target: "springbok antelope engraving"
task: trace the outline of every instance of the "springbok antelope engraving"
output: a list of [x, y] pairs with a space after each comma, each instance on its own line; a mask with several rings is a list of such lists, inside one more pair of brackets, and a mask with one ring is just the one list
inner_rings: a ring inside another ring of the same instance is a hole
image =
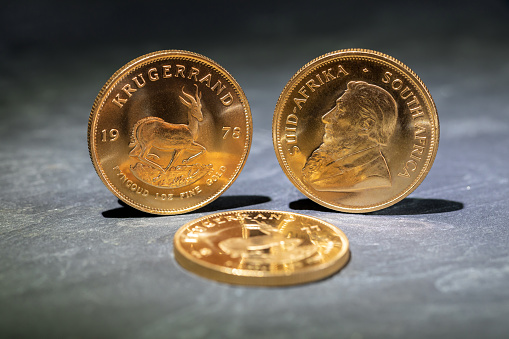
[[[184, 91], [184, 86], [182, 89], [182, 93], [188, 100], [179, 95], [180, 102], [188, 108], [188, 124], [175, 124], [167, 122], [160, 118], [151, 116], [139, 120], [134, 126], [132, 130], [131, 141], [129, 146], [133, 148], [128, 155], [138, 158], [141, 162], [159, 169], [160, 171], [165, 172], [169, 169], [174, 161], [178, 158], [182, 151], [186, 151], [197, 152], [181, 162], [186, 163], [203, 153], [207, 149], [195, 141], [198, 129], [198, 122], [203, 121], [203, 117], [201, 99], [201, 95], [196, 84], [196, 93], [194, 97]], [[152, 148], [168, 151], [173, 151], [171, 159], [169, 163], [165, 168], [151, 159], [158, 159], [157, 155], [150, 152]]]

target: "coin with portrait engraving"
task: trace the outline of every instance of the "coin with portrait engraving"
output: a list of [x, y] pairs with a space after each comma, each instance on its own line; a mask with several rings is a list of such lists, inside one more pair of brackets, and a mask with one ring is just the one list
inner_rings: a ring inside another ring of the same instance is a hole
[[374, 51], [359, 49], [351, 49], [333, 52], [314, 59], [298, 71], [288, 83], [280, 96], [276, 106], [273, 121], [273, 143], [280, 166], [294, 185], [310, 199], [326, 207], [345, 212], [360, 213], [378, 210], [392, 205], [406, 197], [423, 181], [430, 169], [436, 156], [439, 139], [439, 123], [436, 108], [430, 93], [418, 76], [401, 62], [387, 55]]
[[264, 210], [239, 210], [208, 215], [186, 224], [177, 231], [174, 238], [174, 251], [176, 260], [185, 268], [203, 277], [232, 284], [268, 286], [276, 286], [300, 284], [325, 278], [340, 270], [348, 261], [350, 256], [348, 239], [344, 233], [336, 227], [319, 219], [295, 213]]
[[120, 199], [129, 205], [143, 211], [158, 214], [178, 214], [198, 209], [220, 196], [234, 181], [242, 169], [249, 152], [252, 136], [252, 119], [247, 99], [239, 85], [229, 73], [215, 62], [201, 55], [185, 51], [167, 50], [144, 55], [128, 63], [117, 71], [105, 84], [94, 102], [88, 125], [88, 142], [91, 159], [99, 176], [108, 189]]

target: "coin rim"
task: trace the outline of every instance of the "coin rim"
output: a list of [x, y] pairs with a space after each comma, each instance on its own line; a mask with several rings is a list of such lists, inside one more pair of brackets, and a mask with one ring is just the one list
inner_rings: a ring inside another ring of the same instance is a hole
[[[407, 66], [398, 60], [390, 56], [383, 53], [367, 49], [361, 49], [353, 48], [339, 50], [327, 53], [312, 60], [299, 69], [292, 77], [285, 86], [278, 99], [274, 112], [272, 124], [272, 134], [274, 150], [280, 166], [286, 175], [294, 185], [306, 196], [317, 203], [333, 210], [352, 213], [363, 213], [376, 211], [390, 206], [402, 200], [415, 190], [422, 182], [429, 172], [433, 164], [437, 154], [440, 135], [439, 121], [436, 106], [432, 97], [428, 89], [419, 77]], [[287, 164], [286, 158], [279, 143], [279, 133], [278, 126], [283, 110], [289, 99], [288, 96], [300, 80], [306, 76], [316, 68], [322, 65], [324, 60], [339, 60], [346, 57], [351, 57], [366, 58], [372, 60], [382, 61], [401, 68], [402, 73], [408, 77], [418, 88], [420, 85], [422, 96], [426, 99], [429, 109], [429, 117], [431, 128], [431, 135], [435, 134], [435, 138], [430, 141], [430, 151], [427, 160], [416, 179], [399, 194], [395, 197], [384, 201], [380, 203], [361, 207], [349, 207], [341, 204], [337, 204], [326, 201], [316, 196], [306, 187], [301, 184]]]
[[[88, 123], [87, 136], [87, 140], [90, 157], [96, 172], [105, 186], [118, 198], [127, 204], [137, 209], [148, 213], [166, 215], [173, 215], [186, 213], [200, 208], [208, 204], [216, 199], [228, 189], [238, 177], [244, 166], [249, 155], [252, 142], [252, 116], [248, 100], [240, 85], [229, 72], [216, 62], [209, 58], [197, 53], [183, 50], [160, 50], [143, 55], [130, 61], [116, 71], [102, 87], [93, 104]], [[104, 104], [105, 100], [113, 89], [112, 84], [118, 82], [130, 72], [144, 66], [147, 61], [155, 62], [166, 59], [170, 60], [173, 59], [178, 60], [179, 56], [183, 59], [196, 60], [217, 69], [232, 86], [238, 95], [240, 103], [242, 104], [244, 115], [246, 122], [246, 139], [244, 143], [243, 153], [234, 173], [229, 181], [212, 195], [206, 199], [189, 207], [176, 209], [167, 209], [155, 208], [142, 204], [138, 203], [121, 192], [109, 179], [99, 163], [95, 143], [95, 131], [100, 111]]]
[[[332, 224], [318, 218], [293, 212], [272, 210], [232, 210], [234, 211], [221, 212], [207, 215], [184, 224], [174, 235], [174, 256], [176, 260], [182, 267], [191, 272], [203, 277], [221, 282], [237, 285], [264, 286], [271, 287], [295, 285], [307, 283], [324, 279], [332, 275], [342, 269], [348, 262], [350, 258], [349, 240], [343, 231]], [[182, 248], [179, 239], [182, 233], [186, 231], [187, 227], [194, 225], [204, 220], [219, 216], [232, 214], [233, 213], [273, 213], [290, 215], [290, 214], [313, 220], [330, 228], [341, 239], [342, 245], [340, 252], [337, 254], [336, 259], [314, 266], [310, 266], [304, 269], [288, 274], [282, 273], [276, 274], [265, 271], [246, 270], [242, 270], [243, 276], [232, 272], [236, 269], [202, 261], [196, 258]]]

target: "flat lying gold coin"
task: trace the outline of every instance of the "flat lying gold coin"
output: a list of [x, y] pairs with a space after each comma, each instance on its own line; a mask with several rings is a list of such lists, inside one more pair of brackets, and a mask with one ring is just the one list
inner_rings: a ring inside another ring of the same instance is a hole
[[345, 265], [349, 258], [349, 242], [344, 233], [332, 225], [321, 220], [300, 214], [276, 211], [244, 210], [218, 213], [200, 218], [185, 225], [178, 230], [174, 238], [174, 251], [176, 260], [185, 268], [204, 277], [232, 284], [271, 286], [293, 285], [318, 280], [333, 274]]
[[353, 49], [333, 52], [322, 56], [310, 62], [297, 72], [284, 88], [276, 106], [273, 121], [273, 142], [279, 162], [284, 172], [296, 187], [309, 198], [322, 205], [339, 211], [360, 213], [378, 210], [396, 203], [412, 192], [423, 180], [431, 168], [437, 151], [439, 138], [439, 122], [434, 102], [425, 85], [408, 67], [391, 57], [374, 51]]
[[232, 76], [220, 66], [208, 58], [191, 52], [168, 50], [144, 55], [128, 63], [114, 74], [104, 86], [95, 100], [89, 120], [88, 137], [90, 156], [97, 172], [103, 182], [120, 200], [142, 211], [159, 214], [177, 214], [197, 209], [214, 200], [230, 186], [241, 171], [249, 152], [252, 136], [252, 121], [248, 102], [241, 88]]

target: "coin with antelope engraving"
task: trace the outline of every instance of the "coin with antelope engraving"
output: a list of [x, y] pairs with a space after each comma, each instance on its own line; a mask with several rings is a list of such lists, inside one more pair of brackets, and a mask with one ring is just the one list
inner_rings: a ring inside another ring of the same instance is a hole
[[156, 214], [176, 214], [188, 212], [199, 208], [219, 197], [236, 179], [243, 167], [249, 152], [252, 136], [252, 119], [247, 99], [239, 85], [229, 73], [215, 62], [201, 55], [186, 51], [166, 50], [143, 55], [122, 67], [107, 81], [94, 102], [88, 125], [88, 142], [91, 159], [99, 176], [108, 189], [120, 199], [129, 205], [143, 211]]
[[208, 215], [186, 224], [177, 231], [174, 238], [174, 256], [181, 266], [196, 274], [211, 279], [232, 284], [267, 286], [276, 286], [300, 284], [325, 278], [340, 270], [348, 261], [350, 256], [348, 239], [344, 233], [333, 225], [313, 217], [288, 212], [261, 210], [239, 210]]
[[378, 210], [392, 205], [406, 197], [424, 180], [432, 165], [436, 155], [439, 139], [439, 123], [436, 108], [430, 93], [418, 76], [400, 61], [381, 53], [360, 48], [333, 52], [316, 58], [299, 70], [287, 84], [277, 102], [273, 119], [273, 143], [280, 166], [294, 185], [310, 199], [328, 208], [345, 212], [360, 213]]

